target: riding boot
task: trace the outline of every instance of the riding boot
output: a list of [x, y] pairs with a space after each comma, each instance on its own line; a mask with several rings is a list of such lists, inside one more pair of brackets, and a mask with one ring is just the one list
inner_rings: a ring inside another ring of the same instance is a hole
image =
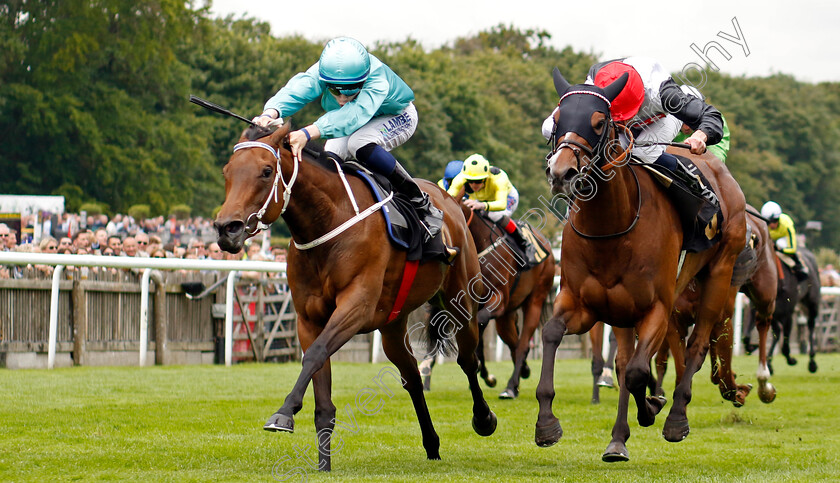
[[789, 255], [794, 262], [792, 270], [796, 278], [800, 282], [807, 280], [809, 275], [807, 270], [799, 258], [798, 254]]
[[523, 254], [524, 254], [529, 262], [533, 260], [534, 250], [522, 234], [521, 230], [517, 224], [511, 220], [510, 216], [505, 216], [497, 222], [497, 225], [501, 227], [506, 233], [510, 234]]
[[394, 190], [405, 195], [413, 206], [421, 222], [425, 226], [426, 232], [424, 242], [431, 240], [440, 232], [443, 220], [443, 212], [431, 204], [427, 194], [422, 191], [412, 178], [398, 162], [391, 153], [375, 143], [370, 143], [356, 150], [356, 158], [361, 161], [374, 171], [387, 177], [391, 183]]
[[407, 196], [414, 207], [421, 221], [426, 227], [427, 232], [425, 240], [427, 241], [434, 238], [440, 232], [443, 221], [443, 212], [432, 204], [429, 199], [428, 194], [422, 191], [412, 178], [399, 163], [396, 163], [393, 172], [387, 177], [395, 190]]

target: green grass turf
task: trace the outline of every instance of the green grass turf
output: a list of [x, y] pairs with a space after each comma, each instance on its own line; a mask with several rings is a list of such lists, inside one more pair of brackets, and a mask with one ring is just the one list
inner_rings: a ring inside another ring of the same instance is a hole
[[[600, 456], [608, 443], [616, 412], [617, 390], [603, 389], [601, 406], [590, 405], [591, 379], [588, 360], [558, 360], [554, 409], [564, 429], [564, 437], [552, 448], [539, 448], [533, 442], [537, 408], [534, 394], [540, 367], [532, 362], [534, 375], [523, 383], [520, 399], [511, 402], [496, 399], [501, 387], [483, 390], [500, 423], [495, 434], [483, 439], [470, 429], [471, 405], [464, 374], [452, 362], [436, 367], [428, 403], [441, 443], [442, 461], [426, 461], [414, 412], [407, 394], [387, 377], [384, 381], [394, 392], [393, 398], [383, 397], [380, 412], [368, 416], [357, 410], [355, 396], [365, 388], [377, 388], [372, 379], [387, 365], [337, 363], [333, 366], [334, 398], [340, 420], [347, 420], [346, 405], [353, 409], [357, 428], [336, 427], [332, 474], [307, 472], [311, 481], [512, 481], [535, 480], [568, 481], [836, 481], [840, 470], [840, 354], [818, 355], [819, 373], [808, 374], [804, 362], [788, 368], [781, 357], [776, 358], [777, 400], [770, 405], [761, 403], [755, 390], [740, 410], [722, 400], [716, 387], [710, 384], [708, 362], [695, 379], [693, 400], [688, 410], [692, 433], [681, 443], [668, 443], [660, 436], [673, 388], [673, 371], [666, 380], [669, 402], [652, 427], [641, 429], [635, 420], [635, 404], [630, 405], [629, 463], [602, 463]], [[316, 458], [312, 393], [308, 391], [293, 434], [262, 431], [266, 419], [278, 408], [297, 377], [300, 365], [284, 364], [134, 368], [82, 368], [0, 371], [0, 481], [134, 480], [145, 481], [268, 481], [304, 465], [294, 449], [309, 446], [304, 454]], [[741, 382], [755, 382], [756, 357], [738, 357], [734, 363]], [[502, 386], [509, 375], [510, 363], [490, 363]], [[288, 481], [301, 481], [299, 474]]]

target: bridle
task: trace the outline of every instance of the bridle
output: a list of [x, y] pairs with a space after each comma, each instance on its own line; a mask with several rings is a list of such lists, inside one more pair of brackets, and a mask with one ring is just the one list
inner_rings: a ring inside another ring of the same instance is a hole
[[[583, 238], [590, 239], [604, 239], [620, 237], [632, 231], [638, 221], [640, 216], [642, 200], [640, 182], [632, 164], [639, 164], [635, 162], [631, 162], [634, 143], [634, 137], [630, 129], [625, 125], [612, 120], [609, 112], [606, 113], [605, 126], [595, 146], [591, 148], [577, 141], [570, 139], [558, 140], [558, 112], [555, 117], [552, 133], [550, 140], [554, 145], [546, 158], [547, 162], [557, 156], [562, 149], [570, 149], [575, 157], [577, 165], [577, 170], [582, 180], [590, 176], [594, 168], [604, 172], [617, 167], [627, 166], [633, 176], [637, 190], [636, 212], [633, 220], [627, 228], [618, 232], [602, 235], [591, 235], [581, 232], [574, 224], [570, 215], [567, 219], [574, 232]], [[617, 157], [612, 157], [608, 152], [618, 141], [618, 137], [610, 138], [610, 133], [618, 130], [623, 129], [629, 140], [628, 146]], [[609, 106], [609, 101], [598, 93], [590, 91], [570, 91], [563, 96], [558, 104], [569, 95], [576, 94], [594, 95], [606, 101]], [[591, 161], [584, 163], [581, 153]]]
[[[293, 172], [288, 182], [283, 177], [280, 151], [265, 143], [258, 141], [247, 141], [236, 144], [233, 149], [234, 153], [240, 149], [255, 148], [265, 149], [272, 153], [276, 161], [275, 176], [272, 188], [261, 208], [256, 212], [251, 213], [246, 220], [245, 230], [248, 235], [252, 235], [269, 228], [270, 224], [266, 224], [263, 220], [266, 212], [272, 201], [278, 203], [278, 184], [282, 183], [284, 201], [280, 213], [280, 217], [285, 213], [290, 201], [292, 188], [298, 176], [300, 161], [299, 156], [293, 154]], [[343, 185], [351, 201], [355, 215], [337, 227], [320, 237], [310, 242], [301, 244], [296, 241], [292, 241], [298, 250], [306, 250], [320, 245], [334, 238], [352, 226], [380, 209], [393, 198], [393, 192], [378, 202], [364, 210], [360, 211], [353, 193], [338, 161], [334, 159], [335, 164]], [[257, 221], [252, 231], [248, 227], [251, 222], [252, 218]]]
[[[268, 229], [270, 225], [264, 222], [263, 218], [272, 200], [276, 203], [278, 202], [278, 182], [282, 183], [283, 189], [284, 202], [279, 215], [284, 214], [288, 206], [292, 188], [296, 180], [298, 174], [300, 161], [298, 156], [293, 156], [293, 172], [288, 183], [283, 177], [281, 166], [281, 157], [280, 152], [268, 144], [258, 141], [247, 141], [236, 144], [233, 149], [234, 154], [238, 150], [250, 148], [260, 148], [270, 151], [275, 158], [276, 163], [275, 174], [271, 191], [260, 209], [256, 212], [251, 213], [246, 220], [245, 232], [249, 235], [254, 235], [262, 230]], [[248, 229], [253, 217], [257, 221], [252, 231]]]

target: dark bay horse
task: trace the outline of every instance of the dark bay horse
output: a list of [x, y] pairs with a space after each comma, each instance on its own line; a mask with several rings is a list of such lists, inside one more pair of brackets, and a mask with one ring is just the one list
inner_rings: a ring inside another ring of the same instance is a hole
[[[715, 325], [710, 336], [709, 356], [711, 361], [711, 383], [718, 385], [723, 398], [733, 402], [733, 406], [740, 407], [744, 404], [752, 386], [735, 382], [736, 375], [732, 367], [734, 335], [732, 319], [737, 294], [740, 290], [749, 298], [752, 308], [756, 312], [757, 328], [764, 348], [759, 351], [759, 363], [756, 375], [759, 385], [759, 398], [767, 404], [776, 398], [776, 389], [769, 381], [768, 358], [766, 342], [775, 307], [777, 284], [777, 270], [773, 245], [765, 222], [748, 211], [747, 218], [752, 236], [750, 247], [754, 256], [750, 256], [736, 266], [733, 283], [722, 319]], [[656, 394], [663, 394], [662, 383], [667, 365], [669, 347], [679, 347], [674, 356], [677, 385], [684, 372], [685, 337], [697, 314], [700, 290], [694, 280], [681, 295], [675, 304], [666, 341], [656, 357], [657, 379]]]
[[791, 268], [780, 260], [777, 265], [781, 271], [778, 290], [776, 308], [773, 319], [773, 336], [768, 359], [769, 369], [772, 373], [772, 356], [778, 342], [782, 339], [781, 352], [789, 365], [795, 365], [799, 361], [791, 355], [790, 346], [790, 336], [794, 320], [794, 314], [797, 306], [804, 308], [807, 316], [809, 369], [810, 373], [816, 373], [818, 368], [815, 358], [816, 351], [815, 340], [815, 334], [816, 320], [819, 315], [821, 299], [820, 293], [821, 287], [816, 259], [813, 253], [805, 247], [800, 247], [797, 252], [802, 264], [808, 268], [808, 278], [802, 282], [798, 281]]
[[[406, 320], [409, 313], [429, 299], [440, 311], [426, 329], [433, 343], [457, 344], [458, 362], [468, 379], [473, 401], [473, 429], [482, 436], [493, 434], [497, 420], [485, 401], [476, 373], [478, 368], [475, 352], [479, 337], [475, 315], [479, 301], [486, 297], [475, 248], [459, 204], [432, 183], [421, 179], [417, 182], [444, 213], [443, 235], [447, 245], [461, 249], [451, 266], [435, 261], [419, 264], [409, 292], [400, 291], [407, 253], [394, 248], [387, 238], [383, 217], [371, 209], [377, 203], [360, 178], [346, 176], [347, 186], [329, 162], [318, 162], [310, 152], [304, 152], [301, 160], [292, 156], [288, 144], [289, 122], [269, 135], [250, 142], [248, 130], [242, 136], [224, 170], [226, 199], [215, 221], [221, 248], [236, 253], [262, 223], [269, 224], [282, 215], [294, 238], [287, 255], [288, 280], [297, 317], [298, 334], [304, 354], [301, 373], [281, 408], [267, 420], [264, 430], [293, 432], [295, 414], [301, 409], [305, 390], [312, 380], [315, 399], [315, 425], [319, 440], [319, 470], [330, 470], [330, 441], [337, 411], [331, 399], [331, 375], [330, 356], [356, 334], [380, 330], [385, 354], [398, 367], [402, 383], [412, 400], [421, 429], [423, 446], [429, 459], [440, 459], [440, 442], [429, 413], [415, 359], [408, 343]], [[396, 314], [395, 301], [401, 292], [405, 298], [400, 311]]]
[[[468, 225], [477, 249], [483, 278], [492, 295], [479, 311], [477, 316], [481, 334], [491, 319], [495, 319], [498, 335], [511, 351], [514, 368], [505, 390], [498, 396], [503, 399], [518, 398], [520, 377], [528, 379], [530, 372], [527, 362], [530, 341], [539, 324], [546, 300], [552, 290], [554, 277], [554, 259], [548, 240], [536, 230], [532, 230], [547, 251], [546, 257], [537, 265], [527, 270], [522, 270], [527, 262], [510, 246], [503, 230], [480, 212], [472, 212], [468, 220]], [[484, 362], [483, 344], [479, 343], [479, 358], [482, 370], [482, 376], [491, 386]], [[517, 312], [521, 308], [524, 314], [521, 332], [517, 325]]]
[[565, 334], [583, 334], [600, 320], [613, 326], [619, 346], [616, 365], [619, 382], [619, 405], [611, 441], [601, 458], [605, 461], [628, 461], [626, 442], [630, 435], [627, 415], [631, 393], [635, 399], [639, 425], [651, 426], [665, 403], [664, 398], [646, 397], [651, 374], [650, 361], [665, 337], [675, 299], [695, 276], [702, 282], [699, 309], [686, 357], [686, 373], [675, 390], [673, 406], [662, 430], [666, 441], [679, 442], [688, 435], [687, 405], [691, 398], [691, 380], [704, 361], [713, 325], [720, 320], [729, 298], [734, 263], [745, 242], [746, 228], [744, 194], [725, 166], [713, 155], [692, 156], [687, 150], [669, 150], [690, 157], [704, 174], [722, 202], [721, 240], [709, 249], [681, 257], [683, 236], [679, 214], [663, 188], [645, 168], [629, 160], [629, 152], [617, 142], [618, 130], [624, 128], [609, 117], [609, 104], [626, 84], [627, 74], [604, 89], [589, 85], [570, 85], [555, 69], [555, 86], [561, 101], [555, 115], [556, 132], [553, 152], [549, 156], [547, 172], [553, 193], [571, 201], [561, 249], [561, 290], [554, 302], [553, 316], [543, 327], [544, 350], [542, 371], [536, 394], [540, 406], [534, 441], [540, 446], [550, 446], [559, 440], [563, 431], [551, 407], [554, 396], [554, 357]]

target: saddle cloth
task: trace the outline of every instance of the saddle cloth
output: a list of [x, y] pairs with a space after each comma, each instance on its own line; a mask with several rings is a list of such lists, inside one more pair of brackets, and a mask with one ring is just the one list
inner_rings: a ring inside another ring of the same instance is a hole
[[[407, 252], [406, 261], [418, 260], [422, 262], [434, 259], [447, 262], [449, 256], [442, 238], [443, 230], [427, 243], [423, 243], [426, 228], [422, 225], [412, 204], [404, 195], [395, 191], [392, 199], [382, 207], [381, 211], [385, 221], [388, 237], [392, 244], [399, 249]], [[363, 180], [370, 190], [377, 202], [382, 201], [393, 191], [391, 184], [386, 177], [372, 172], [358, 163], [352, 161], [346, 162], [339, 161], [347, 174], [353, 175]]]

